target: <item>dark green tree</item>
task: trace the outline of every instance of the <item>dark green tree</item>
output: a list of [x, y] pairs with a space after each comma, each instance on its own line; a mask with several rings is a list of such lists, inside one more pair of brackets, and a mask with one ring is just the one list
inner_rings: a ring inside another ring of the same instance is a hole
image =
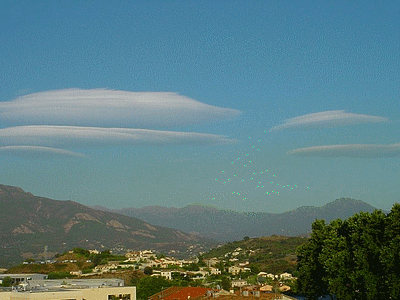
[[259, 266], [254, 264], [250, 266], [250, 269], [252, 274], [257, 274], [261, 272], [259, 271], [261, 271]]
[[201, 254], [199, 254], [198, 257], [198, 265], [202, 267], [205, 267], [206, 265], [206, 263], [204, 261], [204, 256]]
[[381, 251], [381, 260], [384, 266], [384, 272], [386, 275], [386, 286], [385, 288], [388, 292], [388, 298], [391, 297], [391, 299], [400, 299], [400, 269], [399, 265], [400, 257], [400, 204], [396, 203], [392, 208], [386, 219], [386, 226], [384, 235], [385, 239], [385, 243]]
[[221, 281], [221, 285], [222, 289], [229, 291], [231, 287], [231, 281], [227, 276], [223, 276]]
[[79, 254], [87, 258], [88, 256], [89, 258], [90, 254], [89, 250], [88, 250], [81, 248], [73, 248], [73, 252], [77, 254]]
[[324, 250], [326, 254], [324, 263], [325, 267], [328, 271], [328, 280], [331, 292], [341, 299], [381, 299], [385, 298], [383, 266], [380, 259], [380, 254], [384, 240], [385, 216], [381, 211], [376, 211], [371, 214], [362, 212], [353, 216], [336, 227], [336, 236], [331, 236]]
[[336, 220], [327, 225], [321, 219], [313, 222], [311, 238], [308, 243], [298, 248], [298, 287], [300, 291], [306, 294], [309, 299], [315, 299], [322, 295], [327, 294], [335, 295], [339, 299], [344, 300], [363, 299], [367, 300], [380, 299], [400, 299], [400, 270], [398, 266], [400, 247], [400, 204], [395, 204], [388, 216], [379, 210], [369, 213], [361, 212], [344, 221]]
[[152, 275], [153, 271], [154, 270], [150, 267], [149, 266], [145, 267], [143, 271], [144, 273], [144, 274], [148, 275]]
[[298, 252], [298, 268], [299, 290], [306, 295], [308, 299], [317, 299], [321, 296], [328, 294], [328, 285], [326, 281], [326, 271], [320, 259], [327, 235], [327, 227], [324, 220], [316, 220], [312, 225], [312, 233], [309, 242], [299, 247]]
[[62, 279], [74, 277], [74, 276], [70, 274], [71, 273], [66, 271], [64, 272], [52, 272], [48, 273], [48, 279]]
[[138, 280], [136, 288], [137, 288], [137, 299], [140, 300], [140, 299], [145, 300], [152, 295], [162, 291], [162, 289], [164, 289], [171, 286], [171, 282], [164, 278], [165, 277], [155, 276], [156, 277], [149, 276], [145, 276]]
[[222, 272], [220, 273], [224, 273], [226, 271], [225, 269], [225, 265], [223, 261], [222, 260], [218, 262], [215, 266], [217, 268]]
[[3, 278], [2, 282], [2, 286], [4, 287], [8, 287], [12, 286], [13, 280], [10, 276], [7, 276]]

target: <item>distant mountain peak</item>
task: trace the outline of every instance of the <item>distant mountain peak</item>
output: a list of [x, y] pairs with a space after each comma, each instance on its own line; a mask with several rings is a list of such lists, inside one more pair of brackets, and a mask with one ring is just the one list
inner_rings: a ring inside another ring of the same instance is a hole
[[339, 198], [322, 206], [322, 208], [327, 209], [342, 209], [352, 207], [356, 207], [357, 209], [364, 210], [368, 211], [376, 209], [371, 205], [361, 200], [358, 200], [350, 198], [346, 198], [342, 197], [344, 198]]

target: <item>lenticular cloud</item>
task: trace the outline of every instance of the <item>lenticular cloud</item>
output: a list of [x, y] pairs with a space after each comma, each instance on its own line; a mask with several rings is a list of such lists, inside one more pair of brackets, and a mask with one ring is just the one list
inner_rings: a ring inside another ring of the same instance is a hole
[[24, 157], [39, 158], [45, 157], [46, 158], [50, 157], [52, 158], [56, 158], [75, 157], [73, 158], [81, 157], [85, 157], [85, 155], [67, 150], [54, 148], [37, 146], [5, 146], [0, 148], [0, 154], [4, 154], [8, 155]]
[[288, 154], [305, 157], [321, 157], [332, 158], [339, 157], [362, 158], [374, 158], [389, 157], [400, 156], [400, 143], [395, 144], [384, 145], [376, 144], [360, 144], [338, 145], [330, 145], [309, 147], [305, 148], [301, 148], [289, 151]]
[[41, 124], [54, 125], [92, 126], [119, 127], [137, 127], [170, 126], [204, 123], [229, 119], [240, 114], [241, 111], [208, 105], [178, 94], [169, 92], [135, 92], [101, 89], [68, 89], [42, 92], [22, 96], [12, 101], [0, 103], [0, 117], [4, 123], [19, 125], [37, 125]]
[[275, 131], [287, 129], [298, 129], [314, 127], [331, 127], [349, 125], [360, 124], [365, 123], [388, 122], [389, 118], [361, 114], [347, 113], [343, 110], [335, 110], [333, 111], [327, 111], [316, 113], [309, 114], [288, 119], [282, 124], [274, 127], [269, 131]]
[[211, 134], [188, 132], [165, 131], [144, 129], [118, 128], [85, 127], [71, 126], [62, 126], [35, 125], [31, 126], [22, 126], [0, 129], [0, 146], [24, 146], [61, 147], [85, 147], [108, 146], [137, 145], [158, 145], [178, 144], [203, 145], [208, 146], [212, 145], [237, 143], [237, 140], [228, 138], [224, 136]]

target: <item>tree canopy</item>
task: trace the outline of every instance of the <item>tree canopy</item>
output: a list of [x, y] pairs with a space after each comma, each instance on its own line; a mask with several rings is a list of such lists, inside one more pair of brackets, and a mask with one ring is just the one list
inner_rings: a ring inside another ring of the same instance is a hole
[[339, 219], [327, 224], [322, 220], [316, 220], [312, 226], [312, 233], [309, 242], [299, 247], [298, 252], [298, 282], [300, 291], [306, 295], [308, 299], [316, 299], [320, 296], [329, 294], [334, 295], [339, 299], [349, 300], [358, 299], [400, 299], [400, 270], [396, 264], [399, 260], [400, 246], [400, 204], [395, 204], [390, 213], [386, 215], [380, 210], [369, 213], [361, 212], [344, 221]]

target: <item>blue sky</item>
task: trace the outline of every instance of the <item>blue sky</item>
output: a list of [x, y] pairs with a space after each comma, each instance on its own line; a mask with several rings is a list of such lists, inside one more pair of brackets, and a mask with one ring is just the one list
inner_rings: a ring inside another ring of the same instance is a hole
[[3, 1], [0, 13], [1, 60], [0, 87], [0, 183], [17, 186], [36, 195], [116, 208], [156, 205], [181, 207], [195, 202], [240, 211], [282, 212], [306, 205], [320, 206], [342, 196], [359, 199], [386, 210], [400, 200], [400, 20], [400, 3], [396, 1], [116, 1], [17, 1]]

